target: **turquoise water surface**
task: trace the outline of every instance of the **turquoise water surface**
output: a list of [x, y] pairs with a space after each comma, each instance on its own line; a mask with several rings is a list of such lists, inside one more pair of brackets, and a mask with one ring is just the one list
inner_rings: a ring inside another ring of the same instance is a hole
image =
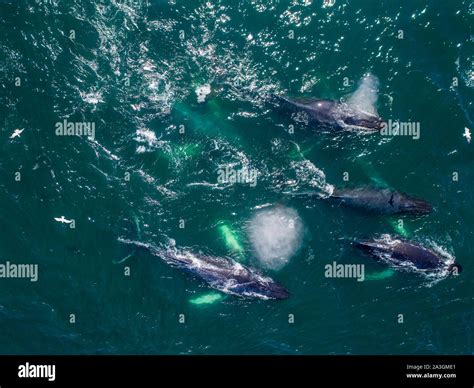
[[[0, 262], [38, 264], [38, 280], [0, 278], [0, 354], [473, 354], [474, 349], [473, 146], [463, 135], [466, 127], [474, 131], [474, 4], [470, 1], [370, 1], [274, 0], [168, 1], [0, 0], [0, 117], [2, 121], [0, 172]], [[358, 88], [359, 80], [369, 72], [379, 81], [377, 111], [385, 119], [420, 123], [420, 137], [363, 135], [352, 132], [320, 133], [299, 118], [279, 112], [267, 97], [272, 94], [344, 99]], [[151, 247], [173, 243], [190, 251], [224, 256], [258, 269], [288, 288], [290, 298], [278, 301], [240, 298], [212, 290], [206, 283], [168, 265], [148, 251], [122, 241], [131, 240]], [[415, 240], [461, 262], [465, 270], [457, 277], [434, 278], [391, 270], [350, 247], [352, 239], [373, 237], [385, 233]], [[368, 184], [392, 187], [425, 199], [435, 207], [431, 215], [420, 217], [392, 217], [364, 213], [337, 206], [317, 197], [289, 196], [288, 192], [316, 192], [325, 197], [335, 186]], [[366, 280], [326, 278], [324, 266], [331, 262], [365, 264]], [[64, 121], [93, 123], [95, 136], [57, 136], [56, 127]], [[232, 171], [256, 172], [256, 181], [221, 182], [218, 171], [227, 166]], [[278, 220], [287, 217], [295, 222], [291, 230], [284, 230]], [[75, 226], [54, 220], [63, 216]], [[24, 129], [18, 137], [10, 138], [16, 129]]]

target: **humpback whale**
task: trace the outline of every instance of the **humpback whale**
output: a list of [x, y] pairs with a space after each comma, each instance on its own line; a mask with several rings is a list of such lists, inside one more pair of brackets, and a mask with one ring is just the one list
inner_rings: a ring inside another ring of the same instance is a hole
[[382, 189], [370, 187], [353, 188], [335, 189], [332, 194], [328, 199], [336, 201], [343, 205], [366, 210], [378, 213], [389, 214], [398, 214], [421, 215], [430, 213], [433, 207], [427, 202], [422, 199], [416, 198], [404, 193], [399, 192], [395, 190], [386, 188]]
[[452, 274], [459, 274], [462, 270], [462, 266], [458, 263], [454, 261], [449, 262], [443, 257], [434, 251], [414, 242], [401, 239], [392, 239], [389, 235], [385, 235], [385, 237], [380, 239], [358, 241], [354, 242], [357, 247], [377, 259], [393, 266], [399, 269], [406, 269], [410, 268], [428, 272], [433, 272], [446, 270]]
[[185, 270], [204, 281], [212, 288], [228, 294], [246, 297], [264, 299], [285, 299], [289, 297], [288, 291], [282, 286], [270, 278], [263, 275], [256, 270], [241, 264], [227, 257], [219, 257], [194, 253], [185, 249], [155, 247], [148, 244], [123, 239], [119, 239], [119, 241], [145, 248], [155, 256], [160, 258], [171, 266]]
[[306, 114], [308, 124], [323, 129], [350, 130], [358, 132], [367, 133], [380, 131], [383, 127], [383, 121], [378, 115], [375, 109], [375, 104], [377, 100], [378, 84], [377, 78], [370, 74], [362, 79], [358, 88], [346, 101], [341, 101], [313, 98], [292, 98], [285, 96], [281, 96], [273, 95], [273, 99], [281, 108], [296, 114], [300, 112]]

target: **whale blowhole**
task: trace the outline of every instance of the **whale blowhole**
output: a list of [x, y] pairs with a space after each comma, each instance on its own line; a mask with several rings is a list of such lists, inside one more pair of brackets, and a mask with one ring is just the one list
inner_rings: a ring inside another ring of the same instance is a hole
[[278, 270], [284, 267], [300, 248], [302, 244], [303, 236], [303, 223], [299, 215], [294, 209], [279, 206], [277, 207], [267, 208], [258, 212], [249, 222], [248, 231], [250, 241], [255, 255], [262, 267], [267, 269]]

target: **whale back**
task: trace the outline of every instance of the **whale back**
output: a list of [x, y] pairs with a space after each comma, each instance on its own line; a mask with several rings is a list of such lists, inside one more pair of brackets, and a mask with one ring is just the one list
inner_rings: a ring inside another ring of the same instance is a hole
[[393, 213], [414, 214], [425, 214], [430, 212], [433, 208], [425, 201], [388, 188], [364, 187], [357, 188], [335, 189], [330, 198], [338, 200], [343, 204], [353, 207], [381, 213], [385, 213], [389, 214]]
[[443, 259], [434, 252], [418, 244], [404, 240], [393, 240], [389, 241], [373, 240], [369, 240], [367, 241], [357, 241], [356, 246], [368, 253], [377, 259], [384, 261], [389, 261], [396, 265], [411, 264], [417, 268], [422, 270], [435, 269], [442, 267], [444, 263]]
[[441, 257], [432, 251], [420, 245], [404, 241], [401, 241], [393, 247], [392, 257], [397, 260], [401, 262], [410, 262], [416, 267], [420, 269], [434, 269], [438, 268], [442, 266], [444, 262]]
[[257, 271], [249, 267], [243, 265], [229, 258], [197, 254], [192, 253], [188, 251], [166, 251], [159, 254], [167, 263], [186, 270], [190, 273], [206, 282], [212, 287], [226, 293], [242, 296], [251, 297], [255, 297], [263, 299], [284, 299], [288, 298], [289, 294], [287, 290], [272, 279], [261, 274]]

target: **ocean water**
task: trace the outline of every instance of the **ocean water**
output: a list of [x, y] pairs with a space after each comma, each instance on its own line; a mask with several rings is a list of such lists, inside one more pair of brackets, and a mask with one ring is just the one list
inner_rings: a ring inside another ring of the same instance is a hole
[[[474, 210], [472, 204], [474, 145], [463, 136], [465, 126], [474, 131], [474, 27], [474, 5], [468, 0], [397, 1], [323, 0], [169, 1], [1, 0], [0, 5], [0, 107], [2, 156], [0, 162], [0, 262], [38, 264], [38, 280], [0, 278], [0, 354], [472, 354], [474, 349], [473, 250]], [[407, 136], [360, 135], [356, 133], [321, 133], [306, 125], [303, 118], [282, 114], [269, 102], [268, 95], [311, 96], [332, 99], [360, 99], [359, 80], [369, 73], [378, 79], [378, 93], [363, 97], [385, 119], [420, 123], [420, 139]], [[291, 297], [281, 301], [244, 299], [211, 290], [206, 283], [168, 265], [147, 251], [122, 242], [129, 239], [150, 246], [172, 242], [191, 251], [227, 256], [258, 269], [287, 287]], [[404, 235], [456, 258], [465, 268], [459, 276], [433, 280], [413, 273], [392, 272], [351, 247], [350, 240], [383, 234]], [[325, 196], [334, 186], [385, 185], [427, 199], [436, 209], [431, 215], [415, 218], [379, 216], [335, 206], [317, 197], [289, 196], [287, 192], [316, 192]], [[365, 264], [366, 280], [326, 278], [324, 267], [331, 262]], [[56, 127], [64, 121], [94, 123], [95, 136], [57, 136]], [[255, 172], [257, 180], [221, 181], [219, 175], [227, 166], [230, 171]], [[286, 217], [296, 222], [287, 234], [283, 228]], [[19, 137], [10, 138], [15, 129], [24, 129]], [[54, 220], [63, 216], [75, 226]]]

